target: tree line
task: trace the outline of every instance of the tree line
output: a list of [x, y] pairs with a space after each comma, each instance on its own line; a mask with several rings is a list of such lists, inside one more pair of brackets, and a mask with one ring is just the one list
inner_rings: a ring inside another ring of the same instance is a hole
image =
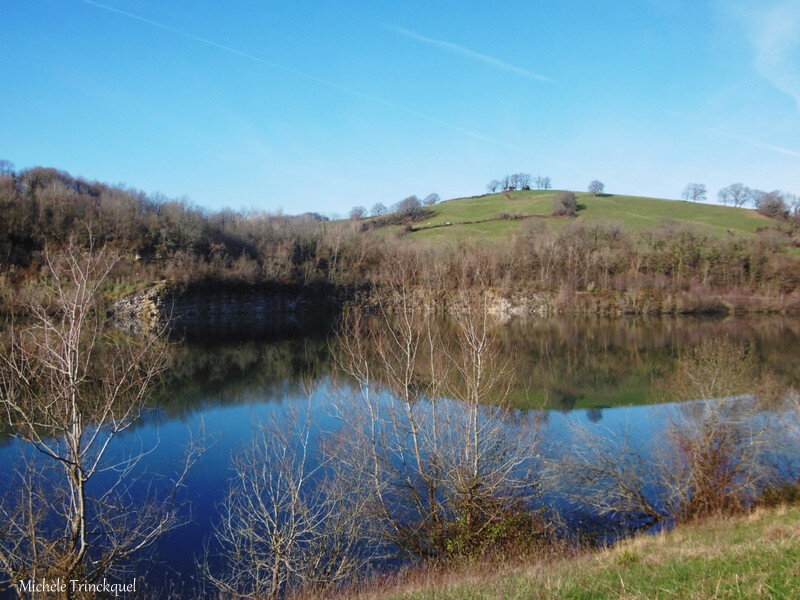
[[[736, 291], [737, 296], [793, 294], [800, 288], [800, 265], [784, 250], [800, 244], [800, 221], [796, 202], [792, 211], [751, 238], [731, 236], [717, 238], [674, 223], [665, 223], [637, 232], [613, 224], [572, 222], [554, 230], [540, 219], [527, 220], [503, 245], [429, 247], [404, 243], [404, 229], [380, 238], [368, 233], [369, 227], [380, 224], [411, 225], [431, 210], [413, 195], [394, 205], [394, 211], [365, 221], [330, 221], [314, 213], [292, 216], [258, 211], [204, 210], [186, 200], [146, 194], [132, 188], [87, 181], [57, 170], [36, 167], [19, 172], [7, 169], [0, 176], [0, 306], [7, 311], [26, 294], [37, 294], [43, 285], [46, 246], [56, 250], [70, 239], [83, 246], [106, 246], [121, 254], [102, 291], [111, 299], [163, 278], [174, 282], [233, 281], [251, 284], [362, 286], [378, 289], [383, 285], [383, 265], [397, 255], [426, 266], [418, 284], [435, 296], [458, 288], [466, 277], [471, 285], [508, 290], [546, 291], [600, 289], [629, 293], [631, 289], [670, 293], [706, 290], [705, 294]], [[553, 213], [572, 216], [579, 209], [575, 195], [567, 191], [554, 198]]]
[[419, 211], [423, 206], [428, 207], [433, 206], [442, 200], [438, 193], [430, 193], [422, 201], [415, 195], [409, 196], [391, 206], [391, 209], [381, 202], [375, 203], [368, 212], [364, 206], [360, 205], [354, 206], [349, 213], [350, 220], [358, 220], [366, 218], [368, 215], [374, 217], [381, 217], [391, 213], [397, 213], [401, 215], [412, 215]]
[[[800, 216], [800, 196], [792, 193], [775, 190], [768, 192], [748, 187], [741, 183], [733, 183], [719, 190], [717, 196], [720, 203], [737, 207], [751, 206], [766, 216], [778, 218], [787, 218], [793, 215]], [[700, 183], [688, 183], [680, 196], [683, 200], [695, 202], [707, 200], [707, 189], [705, 185]]]
[[544, 190], [552, 189], [552, 185], [550, 177], [537, 175], [534, 177], [527, 173], [516, 173], [505, 176], [498, 180], [494, 179], [489, 182], [486, 187], [488, 192], [493, 193], [497, 191], [529, 190], [533, 189]]

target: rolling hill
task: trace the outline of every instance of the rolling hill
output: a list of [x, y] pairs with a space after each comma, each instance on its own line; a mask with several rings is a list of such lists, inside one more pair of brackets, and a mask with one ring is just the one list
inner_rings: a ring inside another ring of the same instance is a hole
[[[413, 230], [407, 239], [435, 243], [469, 240], [500, 240], [518, 230], [527, 220], [540, 219], [550, 227], [562, 227], [569, 222], [618, 222], [633, 230], [650, 229], [669, 222], [690, 227], [717, 237], [730, 235], [751, 236], [763, 227], [779, 227], [777, 222], [749, 209], [644, 197], [616, 195], [593, 196], [586, 193], [577, 193], [579, 209], [577, 218], [550, 217], [551, 202], [558, 190], [543, 191], [514, 191], [445, 201], [432, 207], [434, 213], [423, 220], [414, 223]], [[376, 230], [384, 234], [400, 230], [402, 226], [394, 225]]]

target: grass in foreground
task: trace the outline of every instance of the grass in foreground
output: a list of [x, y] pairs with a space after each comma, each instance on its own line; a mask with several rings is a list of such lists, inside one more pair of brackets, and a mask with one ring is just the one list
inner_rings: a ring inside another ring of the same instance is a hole
[[626, 540], [610, 548], [552, 562], [514, 568], [502, 573], [484, 574], [477, 568], [407, 584], [387, 592], [367, 595], [372, 598], [418, 600], [453, 599], [619, 599], [682, 598], [689, 599], [800, 598], [800, 507], [760, 509], [750, 515], [683, 526], [672, 532]]

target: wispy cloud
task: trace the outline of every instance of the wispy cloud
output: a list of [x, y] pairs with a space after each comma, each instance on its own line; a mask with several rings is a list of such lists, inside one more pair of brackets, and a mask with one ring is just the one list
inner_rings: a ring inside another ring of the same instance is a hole
[[127, 11], [90, 0], [79, 0], [84, 3], [170, 32], [185, 38], [264, 65], [348, 94], [442, 126], [472, 138], [507, 148], [570, 170], [579, 173], [587, 173], [583, 169], [554, 159], [548, 156], [534, 152], [528, 148], [479, 133], [449, 122], [383, 99], [314, 75], [297, 70], [226, 45], [138, 15]]
[[466, 57], [483, 63], [498, 69], [513, 73], [524, 77], [541, 81], [553, 83], [555, 80], [547, 76], [506, 62], [491, 56], [486, 55], [472, 50], [454, 43], [424, 36], [413, 31], [392, 25], [384, 24], [385, 28], [417, 41], [443, 49]]
[[765, 142], [759, 140], [725, 131], [712, 128], [705, 128], [707, 131], [725, 136], [731, 138], [746, 142], [756, 147], [770, 150], [800, 159], [800, 151], [797, 151]]
[[185, 38], [293, 75], [339, 91], [395, 110], [444, 127], [473, 138], [510, 149], [518, 152], [565, 168], [574, 172], [586, 173], [584, 169], [553, 159], [548, 156], [537, 153], [525, 147], [479, 133], [465, 128], [453, 123], [431, 116], [392, 102], [308, 73], [286, 66], [211, 40], [127, 11], [113, 7], [91, 0], [79, 0], [85, 4], [129, 18], [172, 33]]
[[778, 89], [792, 97], [800, 110], [800, 0], [784, 0], [770, 6], [759, 4], [757, 9], [743, 12], [742, 16], [746, 19], [746, 25], [756, 53], [755, 65], [761, 75]]

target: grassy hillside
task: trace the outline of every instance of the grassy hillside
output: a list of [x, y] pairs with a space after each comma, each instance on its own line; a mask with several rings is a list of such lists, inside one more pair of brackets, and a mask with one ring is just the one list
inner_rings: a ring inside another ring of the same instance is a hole
[[[634, 230], [651, 228], [667, 222], [693, 227], [718, 237], [731, 233], [746, 236], [752, 235], [758, 229], [776, 222], [748, 209], [643, 197], [612, 195], [595, 197], [585, 193], [578, 193], [579, 212], [577, 218], [571, 219], [549, 217], [551, 210], [551, 202], [557, 191], [518, 191], [445, 201], [433, 207], [434, 213], [431, 217], [415, 224], [415, 230], [410, 239], [434, 242], [469, 239], [499, 239], [517, 230], [526, 220], [497, 220], [502, 213], [527, 217], [537, 216], [551, 227], [561, 227], [569, 221], [617, 221]], [[386, 229], [398, 230], [398, 226]]]
[[622, 542], [609, 549], [548, 563], [514, 569], [502, 574], [487, 575], [467, 571], [461, 574], [440, 577], [438, 582], [414, 584], [372, 597], [387, 599], [430, 600], [445, 598], [460, 599], [522, 599], [691, 598], [695, 599], [752, 598], [800, 598], [800, 507], [764, 509], [747, 516], [682, 527], [670, 533], [636, 538]]

